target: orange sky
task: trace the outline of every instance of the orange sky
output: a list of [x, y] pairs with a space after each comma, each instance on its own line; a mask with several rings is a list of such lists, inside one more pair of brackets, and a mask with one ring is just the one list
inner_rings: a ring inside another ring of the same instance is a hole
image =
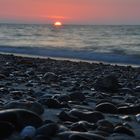
[[115, 24], [119, 23], [121, 24], [125, 23], [126, 24], [132, 23], [140, 24], [140, 0], [0, 0], [0, 22], [22, 22], [27, 23], [53, 23], [53, 22], [58, 20], [64, 22], [62, 23], [75, 24], [102, 24], [106, 23], [110, 24], [115, 23]]

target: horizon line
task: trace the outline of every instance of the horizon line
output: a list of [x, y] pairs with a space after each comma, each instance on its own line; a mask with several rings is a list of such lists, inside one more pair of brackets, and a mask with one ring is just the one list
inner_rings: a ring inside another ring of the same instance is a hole
[[[140, 26], [140, 23], [132, 23], [134, 24], [130, 23], [125, 24], [127, 23], [101, 23], [103, 24], [95, 23], [97, 24], [91, 23], [88, 24], [84, 23], [66, 23], [62, 25], [64, 26], [71, 25], [84, 26], [84, 25], [87, 26], [135, 26], [133, 25], [138, 26]], [[16, 24], [15, 25], [17, 24], [20, 25], [18, 24], [23, 25], [53, 25], [53, 23], [30, 23], [24, 22], [26, 23], [22, 22], [0, 22], [0, 24], [14, 24], [12, 25]]]

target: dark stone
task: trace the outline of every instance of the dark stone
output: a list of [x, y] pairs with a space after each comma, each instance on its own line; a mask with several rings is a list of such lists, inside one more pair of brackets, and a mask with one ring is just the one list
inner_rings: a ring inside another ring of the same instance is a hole
[[42, 105], [40, 103], [36, 102], [31, 102], [33, 101], [28, 102], [27, 100], [27, 102], [13, 101], [9, 103], [4, 105], [4, 108], [7, 109], [16, 109], [17, 108], [22, 109], [26, 109], [34, 112], [38, 114], [39, 115], [43, 114], [44, 113], [44, 109]]
[[84, 101], [85, 99], [85, 97], [83, 93], [78, 92], [74, 92], [74, 93], [69, 94], [70, 99], [73, 101]]
[[54, 123], [50, 123], [45, 125], [44, 125], [38, 128], [36, 132], [36, 135], [43, 135], [47, 137], [51, 137], [55, 135], [57, 133], [58, 129], [58, 125]]
[[0, 80], [5, 79], [6, 79], [6, 76], [4, 74], [0, 74]]
[[104, 117], [104, 116], [101, 112], [95, 111], [91, 112], [93, 111], [83, 112], [79, 111], [79, 110], [74, 109], [70, 111], [70, 113], [71, 115], [76, 117], [80, 120], [83, 120], [88, 122], [95, 123], [100, 120], [105, 118]]
[[65, 101], [66, 102], [71, 100], [69, 96], [67, 95], [61, 95], [58, 97], [57, 98], [59, 102], [64, 102]]
[[106, 131], [102, 130], [100, 130], [98, 128], [98, 130], [94, 132], [95, 134], [105, 137], [107, 137], [111, 134]]
[[58, 80], [58, 77], [55, 73], [51, 72], [46, 72], [43, 77], [43, 79], [47, 82], [54, 82]]
[[34, 140], [52, 140], [50, 138], [43, 135], [39, 135], [35, 137]]
[[95, 130], [97, 127], [97, 125], [93, 123], [90, 123], [86, 121], [80, 121], [76, 123], [73, 124], [79, 124], [83, 126], [86, 130]]
[[136, 86], [134, 89], [135, 92], [140, 92], [140, 86]]
[[10, 109], [6, 110], [1, 110], [0, 113], [0, 119], [1, 121], [5, 121], [10, 123], [14, 125], [16, 130], [20, 130], [26, 126], [30, 125], [36, 127], [37, 127], [41, 126], [43, 121], [42, 120], [38, 115], [28, 110], [22, 109]]
[[114, 128], [114, 133], [121, 133], [126, 134], [131, 136], [135, 136], [134, 132], [130, 129], [123, 126], [118, 126]]
[[46, 120], [42, 123], [45, 124], [55, 123], [51, 120]]
[[51, 99], [47, 99], [42, 103], [45, 105], [49, 108], [56, 108], [54, 109], [62, 108], [62, 105], [58, 100], [54, 99], [53, 99], [49, 98]]
[[97, 111], [99, 111], [105, 113], [115, 114], [118, 113], [117, 108], [116, 106], [111, 103], [106, 102], [104, 103], [98, 104], [95, 109]]
[[97, 122], [98, 130], [104, 131], [108, 133], [113, 133], [113, 131], [114, 127], [112, 123], [106, 120], [100, 120]]
[[121, 88], [120, 91], [121, 93], [128, 94], [133, 94], [135, 92], [130, 88]]
[[119, 91], [117, 90], [121, 87], [120, 86], [118, 82], [118, 80], [115, 75], [111, 74], [111, 75], [104, 76], [99, 78], [95, 81], [94, 86], [95, 90], [100, 91], [110, 92], [114, 92]]
[[94, 130], [98, 127], [93, 123], [89, 123], [86, 121], [78, 121], [80, 122], [73, 123], [70, 127], [72, 131], [86, 132], [89, 130]]
[[69, 131], [69, 130], [66, 126], [62, 125], [58, 125], [58, 133], [62, 132]]
[[78, 123], [73, 123], [75, 124], [72, 124], [70, 129], [73, 131], [83, 132], [87, 132], [87, 130], [82, 124]]
[[102, 99], [98, 101], [97, 101], [96, 105], [98, 105], [102, 103], [108, 103], [115, 104], [109, 99]]
[[92, 133], [86, 132], [82, 132], [70, 131], [66, 131], [68, 132], [59, 133], [58, 136], [61, 140], [105, 140], [105, 138], [99, 135]]
[[15, 129], [14, 125], [10, 124], [12, 123], [6, 122], [0, 122], [0, 139], [4, 139], [10, 137], [11, 136]]
[[70, 135], [69, 140], [92, 140], [90, 138], [79, 135], [73, 134], [74, 135]]
[[60, 112], [60, 114], [58, 116], [59, 119], [63, 121], [77, 122], [79, 120], [77, 118], [68, 114], [64, 111]]
[[132, 106], [126, 107], [128, 106], [120, 107], [118, 109], [118, 113], [121, 114], [133, 114], [131, 115], [135, 114], [139, 114], [140, 112], [140, 105], [134, 105], [136, 106]]

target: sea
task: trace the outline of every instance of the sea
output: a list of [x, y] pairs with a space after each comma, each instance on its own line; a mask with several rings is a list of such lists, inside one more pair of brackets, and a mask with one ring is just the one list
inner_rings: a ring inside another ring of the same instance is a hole
[[60, 26], [35, 24], [0, 24], [0, 53], [8, 53], [13, 54], [33, 56], [42, 57], [52, 57], [57, 58], [72, 59], [89, 61], [93, 61], [118, 64], [136, 65], [140, 65], [140, 26], [138, 25], [79, 25], [64, 25]]

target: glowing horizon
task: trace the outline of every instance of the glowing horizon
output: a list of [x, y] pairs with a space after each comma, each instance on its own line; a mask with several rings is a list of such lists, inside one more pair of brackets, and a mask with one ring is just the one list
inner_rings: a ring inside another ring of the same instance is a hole
[[108, 24], [112, 23], [115, 24], [119, 23], [124, 24], [130, 23], [131, 24], [140, 24], [140, 0], [75, 0], [43, 0], [0, 0], [0, 22], [12, 22], [23, 23], [21, 22], [28, 23], [52, 23], [52, 24], [57, 21], [61, 21], [62, 23], [69, 24]]

